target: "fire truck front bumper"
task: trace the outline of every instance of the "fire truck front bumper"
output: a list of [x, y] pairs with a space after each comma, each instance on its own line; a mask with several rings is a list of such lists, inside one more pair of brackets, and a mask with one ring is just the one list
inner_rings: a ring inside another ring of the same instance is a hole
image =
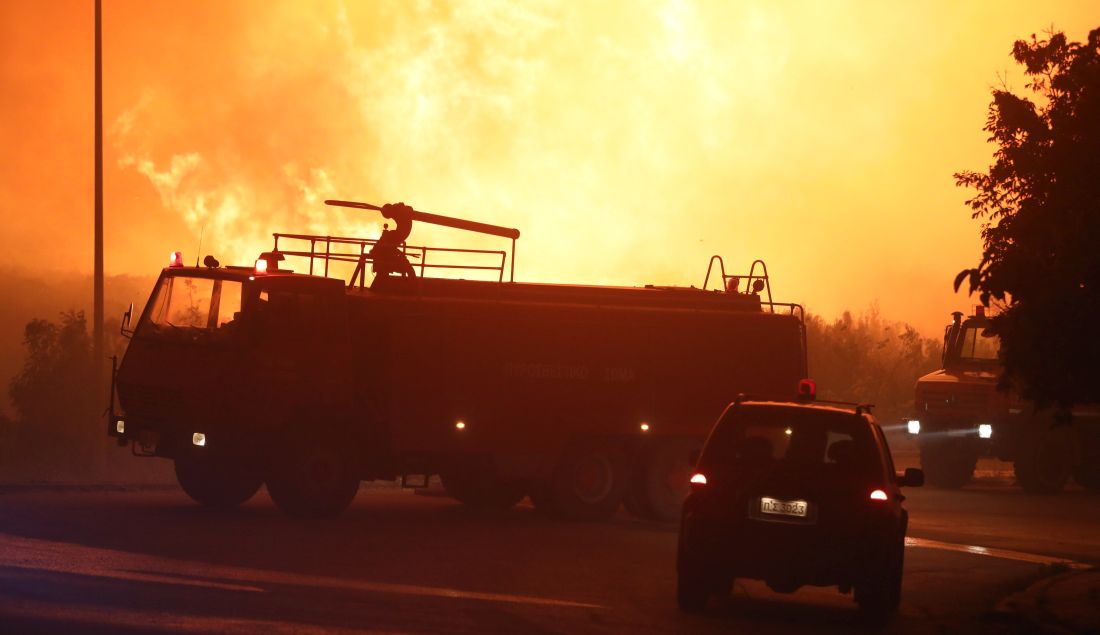
[[112, 414], [109, 418], [108, 435], [116, 438], [119, 446], [132, 445], [133, 454], [140, 456], [157, 456], [173, 458], [195, 452], [210, 452], [207, 448], [210, 441], [209, 432], [194, 430], [178, 426], [155, 426], [118, 414]]

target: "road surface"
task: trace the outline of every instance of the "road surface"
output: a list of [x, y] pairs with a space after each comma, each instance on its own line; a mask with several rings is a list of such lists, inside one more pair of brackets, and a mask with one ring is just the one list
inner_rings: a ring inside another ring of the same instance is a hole
[[[221, 513], [200, 508], [173, 488], [120, 491], [10, 488], [0, 492], [0, 632], [113, 633], [164, 632], [199, 633], [609, 633], [848, 632], [860, 630], [852, 599], [831, 589], [805, 588], [792, 595], [777, 595], [756, 582], [738, 583], [732, 596], [698, 617], [677, 612], [674, 597], [675, 526], [619, 516], [605, 523], [566, 522], [543, 517], [525, 504], [505, 513], [472, 513], [450, 499], [391, 488], [364, 487], [348, 512], [335, 520], [303, 521], [281, 517], [264, 491], [239, 510]], [[955, 492], [919, 489], [908, 491], [911, 522], [901, 613], [886, 632], [919, 633], [1027, 632], [1027, 625], [993, 610], [999, 600], [1067, 566], [1100, 565], [1100, 496], [1079, 491], [1049, 498], [1029, 496], [999, 481]]]

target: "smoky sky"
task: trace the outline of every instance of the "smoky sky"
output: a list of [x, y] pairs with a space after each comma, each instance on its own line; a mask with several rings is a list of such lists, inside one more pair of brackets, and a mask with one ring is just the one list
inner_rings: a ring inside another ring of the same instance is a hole
[[[701, 284], [710, 254], [722, 254], [731, 270], [746, 270], [754, 258], [766, 259], [778, 300], [800, 302], [825, 315], [878, 302], [883, 313], [934, 333], [950, 312], [973, 302], [951, 292], [952, 275], [980, 257], [979, 224], [971, 219], [951, 173], [988, 166], [992, 150], [982, 130], [991, 87], [1003, 81], [1021, 92], [1025, 80], [1008, 55], [1013, 41], [1053, 25], [1079, 41], [1097, 18], [1090, 2], [932, 3], [608, 2], [143, 2], [104, 2], [107, 269], [113, 273], [153, 274], [176, 249], [190, 261], [201, 250], [229, 263], [251, 263], [275, 231], [374, 236], [381, 219], [364, 212], [325, 208], [323, 198], [411, 203], [419, 209], [521, 228], [516, 279], [548, 282]], [[0, 142], [0, 246], [8, 263], [32, 270], [85, 272], [91, 268], [92, 134], [92, 2], [58, 1], [0, 5]], [[447, 229], [415, 227], [411, 242], [504, 247]]]

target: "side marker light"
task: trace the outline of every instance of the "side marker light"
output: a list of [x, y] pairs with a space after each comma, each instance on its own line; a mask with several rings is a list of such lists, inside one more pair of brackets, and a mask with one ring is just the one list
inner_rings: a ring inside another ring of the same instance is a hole
[[696, 473], [690, 478], [690, 483], [694, 485], [707, 485], [707, 479], [705, 475], [701, 473]]
[[885, 501], [889, 499], [886, 492], [880, 489], [875, 489], [870, 495], [870, 500], [881, 501]]
[[907, 423], [907, 430], [909, 434], [917, 435], [920, 433], [921, 425], [919, 420], [909, 420]]
[[639, 427], [642, 432], [647, 432], [651, 429], [650, 428], [649, 424], [646, 422], [642, 422]]
[[197, 432], [193, 433], [192, 440], [193, 445], [201, 447], [205, 446], [206, 440], [205, 434]]
[[462, 420], [458, 420], [455, 424], [455, 428], [458, 430], [464, 430], [466, 427], [466, 423]]
[[125, 423], [123, 419], [118, 419], [116, 422], [116, 432], [121, 435], [125, 435]]
[[980, 438], [985, 439], [989, 439], [992, 437], [993, 431], [991, 424], [980, 424], [978, 427], [978, 434]]

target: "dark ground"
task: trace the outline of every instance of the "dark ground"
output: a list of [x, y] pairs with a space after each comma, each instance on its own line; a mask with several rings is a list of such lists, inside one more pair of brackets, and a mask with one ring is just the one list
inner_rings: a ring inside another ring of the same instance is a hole
[[[673, 600], [676, 526], [635, 520], [623, 514], [606, 523], [565, 522], [542, 517], [527, 504], [499, 515], [472, 513], [451, 500], [382, 487], [364, 488], [351, 509], [335, 521], [295, 521], [279, 515], [264, 491], [239, 511], [213, 512], [199, 508], [173, 488], [14, 488], [0, 492], [0, 632], [128, 632], [279, 633], [352, 632], [467, 633], [572, 633], [845, 632], [862, 630], [850, 598], [830, 589], [805, 588], [790, 596], [774, 594], [758, 583], [738, 584], [732, 597], [698, 617], [679, 613]], [[1030, 497], [995, 477], [959, 492], [910, 490], [911, 536], [919, 539], [907, 549], [903, 607], [887, 632], [918, 633], [1033, 632], [1033, 627], [1012, 614], [995, 611], [999, 600], [1065, 568], [1058, 560], [1100, 565], [1100, 496], [1075, 490], [1060, 497]], [[983, 555], [958, 546], [998, 547], [1009, 552]]]

